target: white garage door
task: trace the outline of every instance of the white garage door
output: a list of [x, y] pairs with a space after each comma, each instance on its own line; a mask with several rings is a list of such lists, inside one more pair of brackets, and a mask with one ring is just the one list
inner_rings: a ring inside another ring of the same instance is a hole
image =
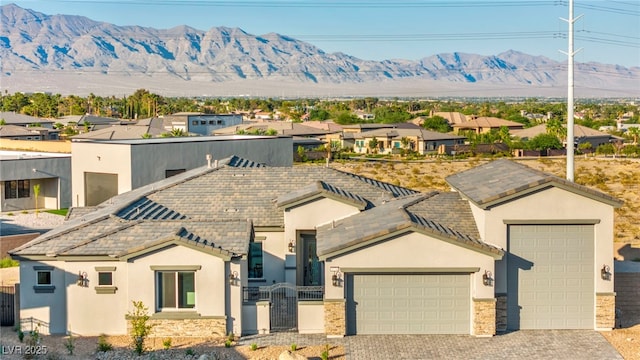
[[508, 280], [507, 302], [508, 306], [507, 323], [509, 329], [594, 329], [594, 229], [592, 225], [511, 225], [509, 229]]
[[425, 275], [376, 274], [352, 275], [353, 286], [348, 304], [348, 323], [351, 322], [350, 333], [367, 334], [470, 334], [470, 274], [435, 274]]

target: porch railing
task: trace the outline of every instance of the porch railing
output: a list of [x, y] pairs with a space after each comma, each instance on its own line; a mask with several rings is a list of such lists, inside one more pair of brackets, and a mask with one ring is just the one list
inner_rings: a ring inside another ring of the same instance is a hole
[[[258, 301], [270, 301], [271, 295], [271, 286], [261, 286], [257, 287], [243, 287], [243, 302], [246, 303]], [[323, 300], [324, 294], [324, 286], [296, 286], [297, 300], [300, 301], [314, 301]]]

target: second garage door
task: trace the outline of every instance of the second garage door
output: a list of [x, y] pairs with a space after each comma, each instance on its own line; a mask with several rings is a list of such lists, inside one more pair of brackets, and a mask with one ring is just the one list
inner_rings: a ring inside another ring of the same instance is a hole
[[350, 276], [348, 291], [348, 321], [350, 333], [367, 334], [470, 334], [470, 274], [422, 274], [418, 275], [396, 274], [355, 274]]
[[508, 280], [508, 311], [507, 320], [509, 329], [594, 329], [594, 229], [592, 225], [511, 225], [509, 229]]

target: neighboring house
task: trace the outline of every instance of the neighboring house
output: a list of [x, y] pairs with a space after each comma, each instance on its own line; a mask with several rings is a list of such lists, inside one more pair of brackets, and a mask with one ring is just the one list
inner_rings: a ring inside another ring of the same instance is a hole
[[[54, 209], [67, 208], [71, 206], [71, 154], [16, 151], [9, 151], [1, 150], [0, 155], [0, 176], [1, 202], [0, 211], [5, 212], [27, 210], [36, 208], [43, 209]], [[35, 184], [40, 186], [40, 192], [36, 203], [34, 188]]]
[[25, 140], [45, 140], [39, 131], [36, 131], [35, 128], [31, 128], [15, 125], [0, 125], [0, 139]]
[[635, 127], [640, 128], [640, 124], [625, 123], [619, 122], [618, 121], [616, 128], [621, 131], [626, 131], [630, 128]]
[[490, 337], [498, 331], [528, 329], [610, 329], [614, 326], [613, 245], [614, 210], [622, 202], [605, 194], [503, 158], [445, 178], [455, 191], [423, 193], [326, 167], [266, 167], [235, 156], [208, 167], [198, 168], [117, 196], [94, 208], [71, 210], [67, 223], [12, 251], [11, 256], [20, 262], [20, 316], [44, 324], [41, 333], [127, 334], [126, 314], [133, 309], [132, 301], [142, 301], [149, 309], [154, 336], [221, 336], [231, 333], [238, 335], [284, 331], [325, 334], [328, 338], [354, 334], [467, 334]]
[[72, 139], [72, 198], [74, 206], [91, 206], [96, 205], [114, 196], [188, 170], [199, 167], [207, 163], [206, 156], [211, 154], [211, 161], [237, 154], [254, 159], [259, 162], [273, 166], [291, 166], [293, 161], [293, 152], [292, 139], [288, 137], [277, 137], [241, 135], [230, 135], [226, 136], [206, 136], [142, 139], [142, 138], [118, 140]]
[[307, 126], [307, 123], [298, 123], [287, 121], [271, 121], [269, 122], [263, 122], [245, 123], [219, 129], [213, 132], [214, 135], [231, 135], [241, 133], [245, 133], [260, 132], [264, 134], [271, 131], [278, 135], [302, 137], [316, 137], [320, 138], [332, 131], [338, 132], [340, 130], [328, 130], [317, 127]]
[[[358, 133], [353, 135], [355, 140], [353, 151], [357, 153], [369, 153], [390, 154], [399, 151], [403, 149], [415, 151], [420, 154], [435, 153], [440, 146], [450, 146], [464, 144], [465, 137], [461, 136], [430, 131], [418, 127], [414, 128], [379, 129]], [[370, 148], [374, 139], [377, 144], [375, 149]]]
[[493, 130], [498, 130], [502, 127], [506, 127], [510, 130], [524, 129], [524, 125], [520, 123], [493, 117], [477, 117], [462, 123], [454, 124], [452, 126], [457, 133], [468, 131], [474, 132], [478, 134], [487, 133]]
[[129, 120], [120, 119], [108, 117], [104, 117], [95, 115], [85, 114], [87, 115], [82, 115], [77, 123], [79, 127], [85, 126], [89, 127], [91, 131], [95, 131], [116, 126], [125, 125], [130, 125], [135, 124], [135, 121]]
[[[443, 118], [452, 126], [456, 124], [460, 124], [464, 123], [468, 120], [467, 116], [459, 112], [437, 112], [431, 111], [430, 113], [430, 117], [438, 116]], [[423, 124], [418, 124], [421, 125]]]
[[172, 128], [182, 129], [185, 132], [207, 136], [212, 135], [215, 130], [222, 128], [240, 124], [242, 123], [242, 115], [238, 114], [209, 114], [193, 112], [182, 112], [164, 116], [163, 118], [166, 122], [170, 123]]
[[13, 112], [0, 112], [0, 120], [4, 120], [4, 125], [13, 125], [25, 127], [35, 126], [49, 129], [53, 129], [54, 121]]
[[170, 132], [161, 127], [162, 123], [161, 119], [156, 118], [155, 121], [151, 121], [151, 119], [147, 119], [138, 123], [125, 125], [115, 125], [81, 134], [71, 137], [71, 139], [84, 139], [107, 140], [118, 140], [139, 139], [147, 136], [152, 137], [160, 137], [162, 134]]
[[375, 115], [372, 113], [366, 112], [361, 110], [357, 110], [353, 113], [355, 114], [357, 118], [365, 120], [373, 120], [375, 119]]
[[530, 113], [525, 110], [521, 110], [520, 113], [521, 116], [526, 118], [535, 123], [541, 123], [546, 122], [553, 117], [553, 113], [551, 112], [547, 112], [547, 114], [534, 113]]
[[[587, 142], [591, 144], [593, 149], [594, 149], [603, 144], [608, 144], [615, 140], [621, 140], [622, 138], [600, 131], [580, 125], [574, 125], [574, 137], [576, 146]], [[510, 131], [510, 134], [523, 140], [529, 140], [538, 135], [547, 133], [546, 124], [542, 124], [530, 128], [519, 130]], [[566, 128], [566, 125], [562, 125]]]

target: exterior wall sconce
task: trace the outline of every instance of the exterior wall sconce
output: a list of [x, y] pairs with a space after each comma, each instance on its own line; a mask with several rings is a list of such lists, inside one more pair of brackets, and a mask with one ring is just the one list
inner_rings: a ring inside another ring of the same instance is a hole
[[234, 271], [229, 274], [229, 284], [232, 285], [236, 285], [237, 281], [239, 280], [239, 276], [237, 272], [235, 271]]
[[491, 271], [486, 270], [483, 275], [482, 277], [483, 283], [486, 286], [492, 286], [494, 281], [493, 276]]
[[78, 286], [83, 287], [88, 287], [88, 276], [86, 272], [83, 272], [79, 271], [78, 275], [77, 284]]
[[332, 281], [332, 285], [335, 287], [340, 287], [342, 283], [342, 277], [338, 267], [331, 267], [331, 269], [330, 269], [333, 273], [332, 278], [331, 276]]
[[607, 281], [611, 280], [611, 275], [610, 266], [606, 265], [604, 265], [601, 270], [601, 277], [602, 279]]
[[295, 242], [294, 244], [293, 240], [290, 240], [288, 244], [288, 251], [291, 253], [295, 253]]

